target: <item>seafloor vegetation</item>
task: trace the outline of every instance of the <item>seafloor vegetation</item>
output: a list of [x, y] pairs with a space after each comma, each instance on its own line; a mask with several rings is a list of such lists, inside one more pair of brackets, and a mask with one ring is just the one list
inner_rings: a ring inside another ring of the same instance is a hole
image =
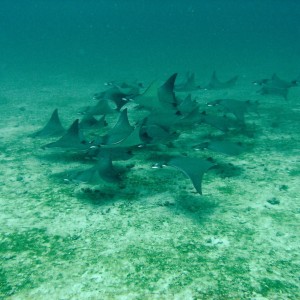
[[[91, 91], [97, 91], [95, 85], [77, 84], [76, 92], [72, 88], [74, 84], [71, 80], [68, 87], [46, 82], [1, 86], [1, 108], [4, 117], [0, 121], [1, 159], [0, 222], [0, 298], [7, 299], [224, 299], [296, 299], [300, 298], [299, 279], [299, 188], [297, 182], [300, 170], [297, 141], [299, 137], [298, 128], [299, 104], [297, 100], [299, 93], [296, 88], [290, 91], [287, 102], [282, 95], [258, 95], [255, 87], [243, 82], [227, 90], [192, 91], [201, 108], [208, 102], [233, 94], [233, 98], [259, 100], [258, 114], [245, 115], [246, 128], [224, 132], [207, 124], [190, 128], [174, 141], [158, 143], [154, 152], [132, 149], [133, 155], [129, 160], [114, 163], [123, 175], [120, 183], [100, 181], [95, 185], [71, 180], [67, 175], [75, 169], [89, 166], [90, 162], [83, 163], [82, 155], [75, 151], [40, 149], [47, 142], [27, 136], [38, 130], [55, 108], [59, 108], [64, 125], [71, 122], [82, 107]], [[217, 167], [204, 174], [201, 197], [190, 180], [172, 168], [152, 169], [158, 154], [208, 157], [212, 156]], [[247, 149], [238, 155], [230, 156], [207, 149], [194, 150], [193, 145], [224, 135], [235, 142], [241, 142]]]

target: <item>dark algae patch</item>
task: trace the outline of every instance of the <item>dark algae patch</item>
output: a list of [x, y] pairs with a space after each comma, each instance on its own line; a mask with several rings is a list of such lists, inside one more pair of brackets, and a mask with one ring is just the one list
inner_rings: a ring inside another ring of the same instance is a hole
[[49, 275], [47, 268], [50, 266], [57, 265], [60, 263], [71, 263], [75, 256], [75, 249], [72, 238], [48, 235], [46, 231], [42, 229], [31, 229], [27, 231], [3, 234], [0, 241], [0, 257], [1, 261], [0, 282], [0, 295], [4, 300], [6, 296], [12, 295], [26, 289], [29, 290], [38, 286], [43, 282], [47, 280]]
[[300, 46], [299, 29], [300, 1], [195, 1], [151, 1], [125, 0], [103, 1], [3, 1], [0, 10], [0, 109], [0, 300], [11, 300], [278, 300], [300, 300], [299, 251], [300, 232], [299, 185]]

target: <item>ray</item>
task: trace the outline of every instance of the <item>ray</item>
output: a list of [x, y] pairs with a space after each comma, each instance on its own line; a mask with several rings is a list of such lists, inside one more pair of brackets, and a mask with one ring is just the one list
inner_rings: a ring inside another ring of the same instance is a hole
[[177, 73], [174, 73], [162, 86], [158, 88], [158, 98], [162, 105], [169, 108], [173, 108], [177, 106], [177, 102], [174, 91], [174, 86], [177, 75]]
[[96, 164], [92, 167], [86, 170], [80, 171], [75, 171], [69, 176], [70, 180], [77, 182], [80, 182], [92, 184], [99, 184], [104, 181], [109, 182], [118, 182], [120, 178], [118, 174], [114, 168], [112, 162], [110, 152], [101, 150], [101, 151], [98, 156], [98, 160]]
[[129, 122], [127, 112], [127, 108], [122, 111], [121, 112], [117, 121], [113, 128], [104, 136], [100, 137], [99, 141], [101, 141], [100, 144], [109, 145], [115, 144], [119, 143], [129, 136], [133, 131], [134, 127], [129, 124]]
[[79, 128], [79, 119], [76, 119], [72, 124], [67, 131], [65, 135], [64, 135], [58, 140], [54, 142], [42, 146], [43, 149], [48, 148], [59, 148], [80, 149], [86, 149], [89, 147], [86, 142], [85, 142], [83, 137]]
[[245, 148], [240, 144], [242, 143], [234, 143], [229, 141], [221, 140], [213, 140], [211, 141], [202, 143], [192, 147], [196, 150], [199, 150], [208, 149], [213, 151], [216, 152], [231, 156], [236, 156], [240, 154], [245, 151]]
[[136, 126], [130, 134], [122, 140], [119, 141], [115, 143], [105, 144], [107, 145], [101, 145], [102, 148], [126, 148], [143, 145], [144, 143], [141, 138], [140, 135], [141, 126]]
[[115, 104], [111, 103], [111, 100], [105, 99], [100, 99], [94, 106], [90, 106], [86, 107], [84, 111], [82, 113], [91, 115], [95, 116], [96, 115], [104, 115], [111, 114], [115, 112], [117, 107], [116, 106]]
[[152, 145], [161, 143], [165, 143], [178, 137], [175, 132], [171, 132], [168, 130], [156, 124], [149, 124], [151, 125], [146, 125], [142, 127], [142, 129], [141, 134], [142, 138], [147, 145]]
[[236, 118], [236, 119], [242, 123], [246, 122], [245, 121], [245, 113], [250, 111], [248, 110], [255, 110], [257, 113], [257, 108], [258, 102], [251, 102], [248, 100], [244, 101], [233, 99], [217, 99], [217, 100], [207, 103], [208, 106], [215, 106], [220, 105], [224, 108], [225, 112], [225, 113], [229, 112], [233, 114]]
[[230, 120], [225, 116], [219, 116], [207, 114], [204, 110], [201, 114], [201, 122], [202, 122], [220, 130], [224, 132], [226, 132], [229, 130], [230, 126]]
[[175, 86], [175, 91], [182, 92], [189, 92], [196, 91], [200, 89], [201, 89], [200, 85], [197, 85], [195, 79], [195, 73], [190, 73], [189, 71], [186, 75], [186, 81], [181, 84]]
[[167, 164], [167, 165], [175, 168], [179, 170], [189, 177], [192, 182], [194, 187], [198, 193], [202, 195], [202, 181], [204, 173], [205, 173], [210, 169], [215, 166], [214, 164], [206, 160], [198, 158], [180, 157], [175, 157], [170, 160]]
[[145, 119], [145, 123], [148, 125], [154, 125], [152, 124], [158, 125], [164, 128], [168, 129], [174, 126], [177, 121], [179, 120], [179, 116], [173, 111], [165, 110], [161, 110], [159, 111], [155, 111], [148, 115]]
[[271, 88], [281, 88], [285, 89], [293, 87], [300, 85], [299, 84], [298, 80], [294, 80], [290, 81], [284, 80], [278, 77], [279, 76], [275, 73], [274, 72], [271, 78], [270, 78], [258, 80], [253, 82], [254, 85], [267, 86]]
[[218, 79], [215, 71], [214, 71], [211, 78], [210, 83], [204, 89], [211, 90], [225, 89], [233, 87], [235, 85], [238, 78], [238, 76], [235, 76], [228, 80], [224, 82], [222, 82]]
[[58, 136], [64, 133], [66, 131], [65, 130], [61, 124], [61, 122], [58, 113], [58, 109], [55, 109], [52, 114], [49, 121], [47, 123], [42, 129], [30, 135], [32, 137], [51, 137]]
[[287, 88], [279, 88], [271, 86], [265, 85], [263, 85], [261, 89], [257, 91], [259, 94], [264, 95], [276, 96], [284, 98], [286, 100], [288, 100], [288, 93], [289, 89]]
[[191, 94], [189, 94], [180, 102], [177, 108], [177, 110], [182, 114], [180, 115], [185, 115], [189, 114], [195, 110], [195, 109], [199, 107], [199, 106], [197, 102], [198, 101], [192, 100]]
[[159, 102], [158, 95], [158, 86], [156, 81], [153, 81], [142, 94], [138, 95], [137, 96], [133, 98], [133, 102], [146, 109], [147, 110], [151, 110], [149, 111], [160, 109], [162, 108], [162, 104]]
[[117, 106], [117, 110], [119, 110], [128, 102], [127, 97], [132, 96], [130, 95], [129, 95], [120, 90], [120, 88], [116, 86], [112, 86], [112, 87], [102, 92], [98, 93], [94, 95], [94, 99], [97, 100], [101, 101], [102, 100], [109, 100], [113, 101], [116, 105]]
[[103, 128], [108, 125], [105, 119], [105, 116], [101, 116], [101, 118], [100, 119], [96, 119], [93, 115], [87, 114], [88, 115], [84, 115], [84, 116], [80, 122], [79, 125], [80, 129], [98, 129]]
[[[112, 161], [123, 161], [128, 160], [133, 157], [133, 154], [131, 150], [124, 148], [110, 148], [109, 151], [110, 151]], [[100, 154], [101, 151], [108, 151], [108, 150], [103, 148], [104, 147], [97, 146], [93, 146], [89, 148], [87, 152], [87, 157], [93, 159], [97, 158]]]

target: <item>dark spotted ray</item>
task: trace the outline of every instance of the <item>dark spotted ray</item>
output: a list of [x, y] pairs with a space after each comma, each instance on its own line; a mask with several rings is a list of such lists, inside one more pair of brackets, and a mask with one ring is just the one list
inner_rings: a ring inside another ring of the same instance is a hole
[[99, 138], [94, 144], [99, 145], [111, 145], [119, 143], [125, 139], [134, 131], [134, 127], [130, 125], [128, 118], [127, 111], [127, 109], [124, 109], [120, 114], [118, 119], [116, 123], [113, 128], [109, 130], [109, 131], [106, 135]]
[[145, 123], [142, 127], [141, 129], [141, 133], [140, 135], [145, 144], [149, 145], [153, 145], [157, 144], [164, 143], [164, 144], [177, 138], [180, 135], [176, 132], [171, 130], [171, 129], [163, 127], [157, 124], [149, 124]]
[[256, 85], [261, 85], [261, 89], [257, 92], [263, 95], [272, 95], [282, 97], [286, 100], [288, 95], [289, 88], [297, 86], [299, 86], [299, 81], [297, 80], [287, 81], [280, 78], [274, 73], [270, 79], [266, 79], [258, 80], [253, 83]]
[[187, 115], [191, 113], [195, 110], [199, 108], [197, 101], [193, 100], [192, 99], [191, 94], [189, 94], [178, 104], [177, 109], [180, 113], [182, 115]]
[[231, 120], [230, 120], [225, 116], [220, 116], [207, 114], [204, 110], [201, 114], [201, 122], [202, 122], [218, 129], [224, 132], [227, 132], [231, 126], [232, 124]]
[[93, 106], [89, 106], [85, 108], [82, 112], [84, 114], [92, 115], [94, 116], [101, 115], [105, 115], [114, 113], [116, 110], [116, 105], [110, 102], [112, 101], [108, 99], [101, 99]]
[[215, 166], [213, 163], [203, 159], [198, 158], [180, 157], [175, 157], [168, 161], [167, 165], [178, 169], [190, 178], [197, 192], [202, 195], [202, 180], [204, 173], [205, 173], [214, 166]]
[[162, 108], [162, 106], [158, 98], [158, 86], [156, 81], [153, 81], [143, 93], [133, 98], [134, 103], [138, 104], [141, 107], [147, 110], [151, 110], [149, 111], [160, 109]]
[[199, 90], [201, 88], [200, 86], [196, 84], [195, 77], [195, 73], [190, 73], [189, 71], [186, 75], [186, 81], [179, 85], [176, 85], [175, 87], [175, 91], [182, 92], [190, 92]]
[[267, 85], [263, 85], [261, 89], [258, 91], [257, 92], [262, 95], [266, 95], [277, 96], [284, 98], [286, 100], [287, 100], [288, 94], [288, 88], [281, 88], [271, 87]]
[[50, 119], [44, 127], [40, 130], [30, 135], [32, 137], [49, 137], [58, 136], [64, 133], [66, 131], [65, 130], [61, 124], [61, 122], [58, 115], [58, 109], [55, 109], [52, 114]]
[[276, 73], [274, 73], [270, 79], [263, 79], [252, 82], [256, 85], [264, 86], [268, 86], [270, 88], [282, 89], [286, 89], [300, 85], [298, 80], [294, 80], [290, 81], [284, 80], [278, 77]]
[[213, 140], [211, 141], [202, 143], [193, 147], [196, 150], [208, 149], [217, 152], [232, 156], [236, 156], [240, 154], [245, 151], [245, 148], [240, 144], [242, 143], [234, 143], [229, 141], [221, 140]]
[[107, 123], [105, 119], [105, 116], [101, 116], [100, 119], [96, 119], [93, 115], [87, 114], [82, 118], [82, 119], [79, 124], [79, 127], [82, 129], [99, 129], [104, 127], [107, 126]]
[[174, 90], [174, 86], [177, 75], [177, 73], [174, 73], [162, 86], [158, 88], [158, 98], [162, 105], [167, 108], [174, 108], [178, 105], [177, 100], [175, 96]]
[[152, 82], [146, 90], [141, 94], [133, 98], [134, 103], [138, 104], [140, 107], [155, 113], [158, 112], [168, 112], [171, 110], [176, 110], [176, 106], [179, 104], [175, 96], [174, 90], [174, 86], [177, 74], [178, 73], [174, 73], [162, 86], [158, 87], [156, 81]]
[[[128, 160], [133, 157], [133, 154], [131, 150], [124, 148], [112, 148], [108, 150], [110, 151], [112, 161], [121, 161]], [[87, 150], [86, 155], [86, 157], [93, 159], [97, 158], [100, 154], [101, 151], [109, 151], [99, 146], [92, 146]]]
[[92, 184], [99, 184], [104, 181], [109, 182], [119, 182], [119, 176], [113, 166], [110, 152], [106, 150], [101, 150], [98, 156], [98, 160], [96, 164], [92, 167], [86, 170], [80, 171], [74, 171], [69, 177], [71, 181], [80, 182]]
[[73, 149], [77, 149], [81, 150], [86, 149], [89, 147], [85, 141], [81, 132], [79, 128], [79, 119], [76, 119], [72, 124], [67, 131], [65, 135], [64, 135], [58, 140], [54, 142], [42, 146], [43, 149], [48, 148], [62, 148]]
[[131, 83], [123, 81], [120, 82], [116, 81], [111, 81], [104, 84], [107, 86], [115, 87], [119, 88], [120, 92], [121, 92], [127, 95], [127, 97], [133, 97], [136, 95], [140, 94], [140, 89], [143, 88], [143, 84], [140, 82], [134, 81], [136, 82]]
[[205, 89], [210, 90], [214, 90], [225, 89], [233, 87], [235, 85], [238, 78], [238, 76], [235, 76], [228, 80], [224, 82], [222, 82], [218, 79], [215, 71], [214, 71], [211, 78], [210, 82], [205, 88]]
[[119, 110], [128, 102], [127, 98], [132, 95], [129, 95], [125, 93], [120, 88], [116, 86], [113, 86], [103, 92], [95, 94], [94, 97], [95, 100], [103, 101], [104, 100], [109, 100], [113, 101], [116, 105], [117, 106], [117, 110]]
[[115, 143], [111, 144], [101, 145], [101, 148], [110, 148], [108, 149], [117, 148], [127, 148], [136, 146], [140, 146], [144, 144], [144, 142], [141, 138], [140, 136], [141, 126], [136, 126], [133, 130], [128, 136], [121, 140]]
[[151, 125], [155, 124], [167, 129], [168, 129], [174, 126], [179, 119], [179, 116], [175, 113], [177, 112], [166, 110], [161, 110], [159, 111], [155, 111], [150, 113], [145, 119], [144, 124]]
[[217, 99], [219, 100], [212, 101], [206, 104], [209, 106], [214, 106], [221, 105], [224, 109], [226, 113], [229, 112], [233, 114], [236, 118], [236, 119], [242, 123], [244, 123], [245, 119], [245, 113], [250, 111], [253, 110], [257, 112], [257, 110], [258, 102], [251, 102], [248, 100], [244, 101], [232, 99]]

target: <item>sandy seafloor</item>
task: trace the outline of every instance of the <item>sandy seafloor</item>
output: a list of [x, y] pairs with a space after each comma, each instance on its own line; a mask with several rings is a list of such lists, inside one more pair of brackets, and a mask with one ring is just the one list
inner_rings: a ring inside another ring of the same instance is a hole
[[[14, 74], [3, 79], [0, 91], [0, 156], [1, 162], [0, 181], [0, 299], [300, 299], [300, 235], [299, 140], [300, 88], [290, 89], [289, 102], [275, 96], [260, 96], [250, 82], [272, 74], [263, 70], [261, 74], [237, 74], [241, 76], [235, 88], [221, 91], [201, 91], [197, 94], [203, 106], [207, 100], [225, 97], [260, 101], [260, 115], [246, 115], [249, 135], [232, 135], [235, 139], [250, 145], [251, 150], [236, 157], [228, 157], [208, 151], [196, 152], [190, 146], [201, 142], [201, 137], [210, 133], [221, 134], [207, 126], [200, 126], [182, 135], [171, 149], [161, 147], [160, 151], [177, 154], [187, 153], [191, 156], [202, 157], [212, 156], [225, 168], [223, 173], [212, 170], [205, 174], [203, 181], [203, 196], [196, 194], [192, 185], [179, 171], [151, 169], [151, 162], [143, 160], [144, 151], [136, 151], [132, 160], [115, 163], [122, 166], [133, 166], [126, 175], [122, 186], [105, 184], [96, 188], [96, 192], [84, 192], [85, 185], [66, 184], [59, 173], [80, 166], [87, 167], [76, 161], [76, 155], [43, 150], [39, 147], [47, 142], [27, 136], [43, 126], [54, 108], [58, 108], [64, 126], [68, 126], [77, 116], [78, 108], [92, 103], [92, 94], [104, 89], [103, 83], [109, 79], [103, 72], [103, 79], [91, 80], [65, 74], [41, 77], [27, 74]], [[209, 79], [209, 75], [198, 72], [197, 77], [201, 83]], [[220, 78], [225, 78], [233, 73], [220, 73]], [[277, 199], [280, 204], [269, 204], [270, 199]], [[160, 80], [165, 80], [170, 74], [162, 73]], [[151, 78], [141, 76], [147, 83]], [[287, 79], [289, 74], [282, 74]]]

